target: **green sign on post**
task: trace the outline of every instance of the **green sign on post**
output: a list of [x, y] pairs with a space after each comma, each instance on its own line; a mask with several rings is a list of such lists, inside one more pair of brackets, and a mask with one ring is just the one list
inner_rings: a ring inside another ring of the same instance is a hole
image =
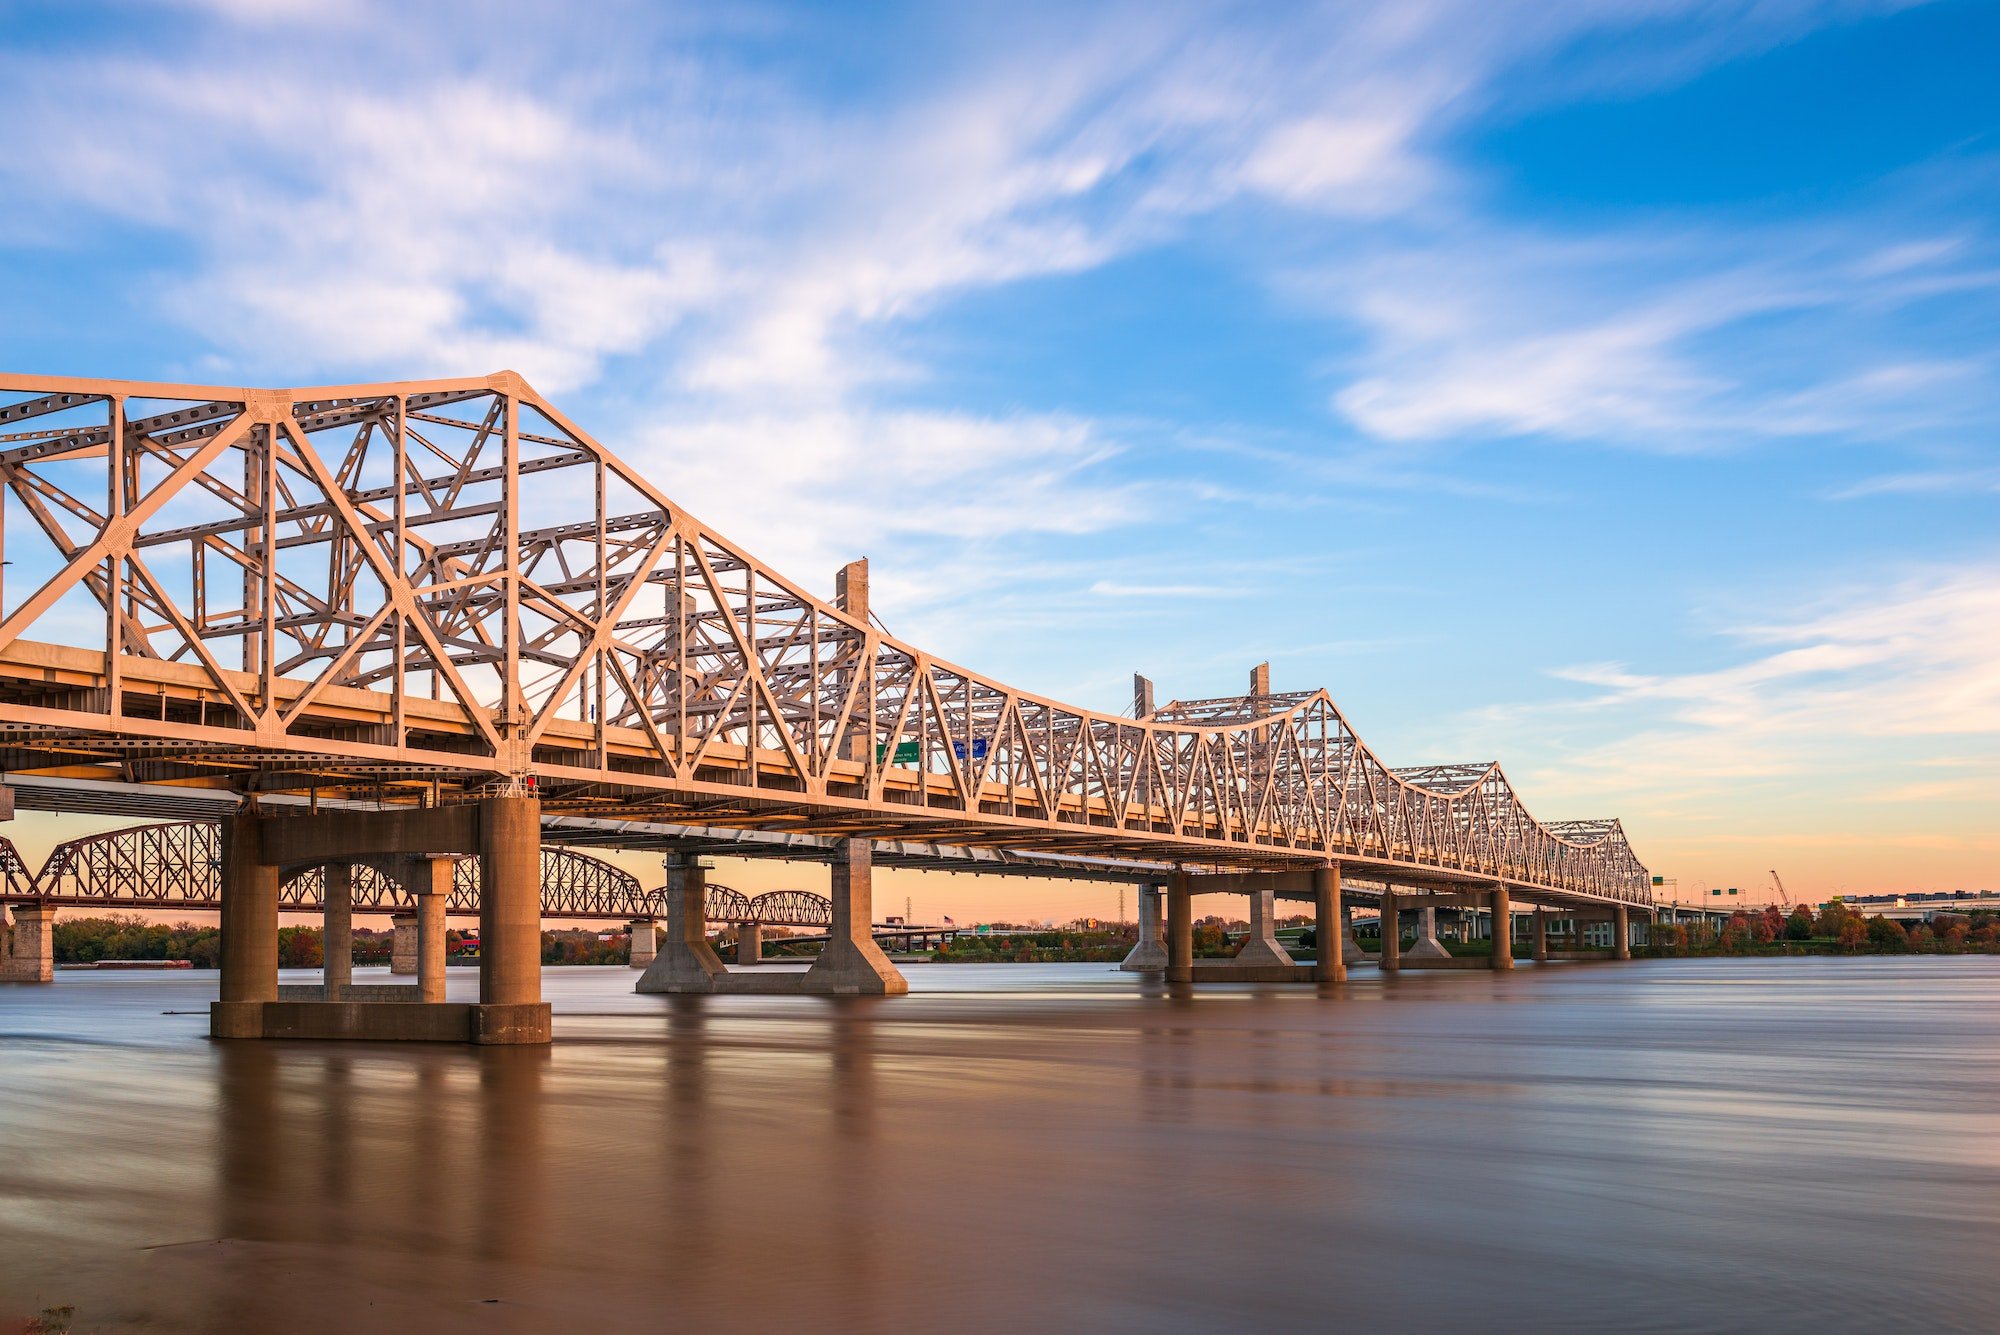
[[[893, 763], [901, 765], [921, 763], [921, 743], [916, 741], [905, 741], [897, 744], [894, 751]], [[889, 748], [883, 744], [877, 744], [877, 764], [889, 761]]]

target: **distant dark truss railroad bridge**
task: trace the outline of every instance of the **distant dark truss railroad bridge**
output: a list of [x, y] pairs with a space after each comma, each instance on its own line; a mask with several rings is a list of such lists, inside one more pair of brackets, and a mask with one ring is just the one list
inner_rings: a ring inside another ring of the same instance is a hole
[[[1543, 823], [1530, 816], [1497, 764], [1391, 769], [1361, 742], [1325, 691], [1273, 693], [1261, 677], [1248, 695], [1102, 714], [1013, 689], [885, 634], [867, 613], [865, 565], [848, 567], [832, 600], [792, 582], [682, 509], [510, 372], [487, 378], [279, 391], [39, 377], [0, 378], [0, 479], [9, 505], [0, 551], [0, 764], [23, 807], [167, 818], [212, 817], [253, 796], [264, 812], [445, 805], [498, 794], [538, 796], [544, 843], [832, 859], [847, 839], [876, 840], [878, 861], [1160, 883], [1173, 874], [1296, 872], [1332, 866], [1354, 879], [1440, 889], [1498, 887], [1539, 905], [1650, 904], [1649, 876], [1614, 819]], [[545, 852], [544, 907], [553, 914], [606, 888]]]
[[[58, 906], [164, 910], [218, 910], [221, 905], [221, 855], [217, 821], [187, 821], [143, 825], [69, 840], [57, 846], [39, 870], [31, 870], [10, 840], [0, 839], [0, 898], [15, 902], [34, 900]], [[540, 913], [544, 919], [652, 919], [666, 916], [664, 887], [643, 888], [638, 878], [620, 866], [564, 847], [543, 847], [540, 859]], [[723, 884], [707, 883], [704, 896], [705, 920], [720, 923], [823, 928], [831, 923], [828, 898], [800, 890], [778, 890], [750, 896]], [[398, 878], [364, 859], [354, 865], [350, 908], [357, 913], [405, 913], [415, 910], [414, 898]], [[324, 911], [324, 866], [305, 867], [281, 881], [280, 906], [285, 912], [316, 913]], [[476, 917], [479, 905], [479, 860], [467, 857], [454, 861], [447, 912]]]

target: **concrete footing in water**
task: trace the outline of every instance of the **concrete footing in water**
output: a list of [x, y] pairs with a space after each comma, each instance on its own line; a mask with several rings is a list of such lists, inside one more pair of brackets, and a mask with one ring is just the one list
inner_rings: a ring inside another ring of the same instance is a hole
[[[11, 937], [4, 952], [0, 954], [0, 982], [48, 983], [54, 980], [54, 925], [56, 910], [54, 906], [40, 903], [17, 903], [11, 906]], [[0, 906], [1, 913], [7, 906]]]

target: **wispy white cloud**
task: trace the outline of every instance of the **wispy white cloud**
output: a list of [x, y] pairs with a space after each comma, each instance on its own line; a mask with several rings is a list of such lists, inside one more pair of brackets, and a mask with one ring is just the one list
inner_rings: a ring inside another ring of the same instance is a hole
[[1188, 584], [1142, 584], [1098, 579], [1090, 585], [1089, 592], [1100, 597], [1119, 599], [1208, 599], [1238, 596], [1242, 590], [1216, 585]]
[[[1734, 448], [1746, 442], [1820, 434], [1879, 440], [1991, 420], [1998, 400], [1991, 366], [1978, 357], [1934, 358], [1873, 351], [1859, 338], [1828, 363], [1828, 321], [1879, 323], [1881, 314], [1950, 291], [1994, 286], [1994, 276], [1958, 238], [1879, 244], [1880, 220], [1850, 233], [1795, 227], [1611, 231], [1577, 241], [1487, 221], [1466, 221], [1292, 277], [1295, 289], [1357, 319], [1370, 336], [1332, 406], [1370, 436], [1397, 442], [1536, 436], [1683, 452]], [[1746, 362], [1730, 341], [1763, 326], [1756, 357]], [[1785, 320], [1807, 332], [1787, 337]]]
[[[1562, 730], [1583, 714], [1599, 740], [1561, 755], [1566, 779], [1612, 790], [1670, 793], [1677, 783], [1700, 787], [1728, 779], [1768, 779], [1817, 785], [1828, 800], [1859, 785], [1887, 790], [1906, 764], [1923, 760], [1942, 738], [1986, 738], [2000, 733], [2000, 565], [1926, 572], [1894, 584], [1847, 590], [1816, 611], [1739, 626], [1730, 637], [1752, 653], [1726, 666], [1683, 673], [1646, 672], [1615, 663], [1578, 665], [1557, 671], [1559, 678], [1591, 689], [1564, 703], [1530, 707], [1522, 717]], [[1907, 763], [1903, 741], [1918, 745]], [[1933, 782], [1918, 774], [1907, 782]]]
[[2000, 493], [2000, 466], [1966, 469], [1941, 469], [1890, 474], [1869, 478], [1828, 492], [1827, 499], [1842, 501], [1892, 495], [1988, 495]]

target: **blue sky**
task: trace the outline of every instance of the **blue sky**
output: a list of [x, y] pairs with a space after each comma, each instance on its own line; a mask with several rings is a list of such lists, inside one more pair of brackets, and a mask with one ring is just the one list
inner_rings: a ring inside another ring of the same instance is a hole
[[[1682, 883], [1762, 884], [1776, 865], [1795, 891], [2000, 885], [2000, 79], [2000, 7], [1966, 3], [1407, 3], [1384, 6], [480, 6], [479, 16], [427, 5], [216, 3], [0, 6], [0, 365], [18, 371], [281, 384], [519, 369], [687, 506], [794, 575], [825, 588], [844, 559], [872, 558], [878, 614], [896, 633], [1020, 685], [1118, 709], [1140, 669], [1169, 697], [1229, 693], [1265, 657], [1283, 688], [1325, 685], [1392, 764], [1500, 758], [1543, 816], [1623, 815], [1642, 856]], [[1016, 891], [1051, 912], [1088, 901], [1053, 889]]]

